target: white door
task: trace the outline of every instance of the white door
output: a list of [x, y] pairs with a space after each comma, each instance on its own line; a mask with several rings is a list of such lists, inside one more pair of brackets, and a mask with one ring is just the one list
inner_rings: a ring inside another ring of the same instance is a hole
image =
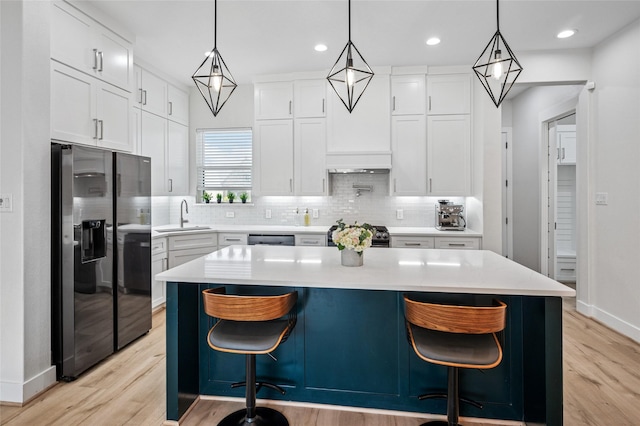
[[133, 147], [131, 136], [130, 128], [132, 124], [130, 111], [132, 105], [129, 93], [112, 85], [100, 82], [97, 89], [97, 115], [99, 123], [98, 145], [106, 148], [119, 150], [127, 152], [131, 152]]
[[256, 127], [254, 151], [255, 169], [254, 177], [258, 180], [257, 185], [259, 195], [293, 195], [294, 191], [293, 182], [293, 161], [294, 157], [293, 146], [293, 120], [265, 120], [256, 122]]
[[98, 76], [113, 84], [131, 91], [133, 87], [133, 75], [132, 70], [133, 54], [131, 45], [119, 36], [104, 28], [97, 26], [96, 31], [96, 35], [99, 52], [99, 59]]
[[470, 155], [471, 151], [470, 138], [470, 120], [469, 115], [435, 115], [428, 117], [427, 130], [427, 162], [428, 184], [428, 194], [436, 196], [466, 196], [470, 194], [471, 185], [470, 178]]
[[410, 75], [408, 76], [391, 76], [392, 114], [395, 115], [418, 114], [425, 114], [426, 95], [425, 90], [425, 75]]
[[327, 187], [326, 144], [326, 119], [322, 118], [308, 118], [304, 119], [295, 119], [294, 151], [295, 155], [295, 191], [296, 195], [326, 195]]
[[392, 195], [422, 196], [427, 194], [427, 152], [426, 121], [424, 115], [392, 116]]
[[512, 221], [513, 215], [513, 208], [512, 156], [512, 128], [503, 128], [502, 133], [502, 168], [503, 172], [502, 195], [502, 210], [503, 219], [502, 223], [503, 229], [503, 255], [508, 258], [513, 259], [513, 225]]
[[189, 159], [188, 154], [188, 127], [168, 120], [167, 155], [166, 164], [167, 180], [167, 190], [170, 195], [188, 195], [188, 181], [189, 177], [188, 172]]
[[255, 120], [270, 119], [287, 119], [293, 117], [293, 84], [289, 82], [280, 82], [276, 83], [263, 83], [255, 84], [254, 89], [254, 98]]

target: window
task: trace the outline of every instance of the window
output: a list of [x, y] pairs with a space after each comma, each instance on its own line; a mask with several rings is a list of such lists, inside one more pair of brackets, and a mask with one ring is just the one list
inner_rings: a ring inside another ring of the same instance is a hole
[[252, 186], [252, 129], [197, 129], [196, 160], [198, 183], [197, 189], [202, 192], [206, 191], [214, 196], [218, 193], [222, 194], [225, 199], [231, 191], [238, 195], [244, 192], [250, 194]]

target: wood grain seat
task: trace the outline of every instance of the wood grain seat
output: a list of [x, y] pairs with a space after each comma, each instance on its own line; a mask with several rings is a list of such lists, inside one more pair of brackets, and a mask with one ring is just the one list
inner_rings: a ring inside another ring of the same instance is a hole
[[202, 293], [205, 314], [218, 319], [207, 335], [207, 342], [212, 349], [223, 352], [243, 354], [246, 356], [246, 377], [244, 382], [234, 383], [232, 387], [245, 386], [246, 408], [229, 414], [217, 425], [222, 426], [250, 425], [255, 426], [288, 426], [288, 421], [280, 412], [266, 407], [256, 407], [256, 391], [264, 386], [274, 389], [284, 394], [284, 389], [272, 383], [256, 382], [256, 355], [270, 353], [286, 340], [296, 324], [296, 311], [297, 291], [275, 296], [254, 296], [226, 295], [224, 287], [204, 290]]
[[481, 409], [481, 404], [458, 396], [458, 368], [490, 369], [498, 365], [502, 359], [502, 347], [496, 334], [504, 329], [506, 320], [506, 304], [495, 299], [492, 306], [471, 306], [447, 305], [416, 301], [405, 295], [405, 313], [408, 337], [415, 352], [422, 360], [435, 364], [448, 366], [448, 385], [447, 394], [437, 393], [421, 395], [419, 399], [447, 398], [447, 422], [428, 422], [423, 425], [440, 425], [457, 426], [459, 415], [459, 401], [467, 402]]

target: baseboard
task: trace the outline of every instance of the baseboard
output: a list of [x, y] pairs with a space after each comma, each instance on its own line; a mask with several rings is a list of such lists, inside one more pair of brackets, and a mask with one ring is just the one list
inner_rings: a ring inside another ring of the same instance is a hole
[[615, 331], [639, 343], [640, 343], [640, 327], [633, 325], [593, 305], [588, 305], [580, 301], [576, 301], [576, 308], [579, 313], [594, 319]]
[[0, 402], [18, 404], [22, 405], [48, 389], [56, 383], [56, 366], [51, 366], [47, 369], [23, 383], [0, 382]]

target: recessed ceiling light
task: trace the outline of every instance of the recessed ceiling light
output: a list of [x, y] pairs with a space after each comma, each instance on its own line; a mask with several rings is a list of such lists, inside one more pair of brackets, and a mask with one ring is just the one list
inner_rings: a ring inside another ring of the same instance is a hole
[[433, 46], [438, 44], [442, 41], [440, 39], [436, 37], [431, 37], [433, 38], [429, 38], [426, 42], [427, 45]]
[[327, 50], [327, 46], [323, 44], [317, 44], [314, 48], [315, 50], [319, 52], [323, 52]]
[[569, 30], [564, 30], [557, 34], [557, 38], [564, 39], [564, 38], [568, 38], [574, 35], [577, 31], [578, 30], [571, 29]]

